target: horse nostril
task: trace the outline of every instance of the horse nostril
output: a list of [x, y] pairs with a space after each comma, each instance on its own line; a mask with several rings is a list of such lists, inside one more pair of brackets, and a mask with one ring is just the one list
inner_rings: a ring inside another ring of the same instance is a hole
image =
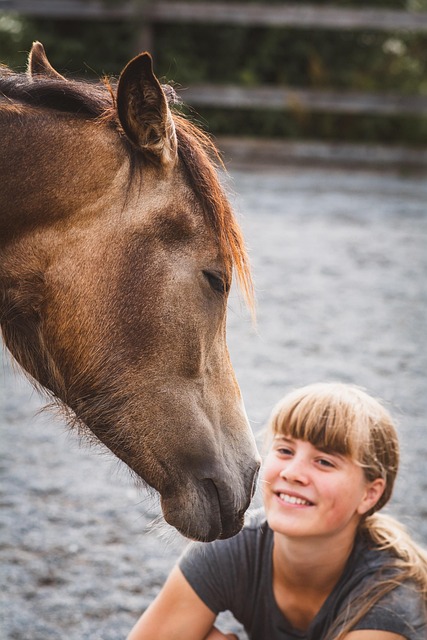
[[216, 484], [214, 480], [210, 478], [204, 478], [201, 483], [207, 495], [213, 500], [217, 500], [218, 506], [220, 509], [221, 501], [219, 491]]

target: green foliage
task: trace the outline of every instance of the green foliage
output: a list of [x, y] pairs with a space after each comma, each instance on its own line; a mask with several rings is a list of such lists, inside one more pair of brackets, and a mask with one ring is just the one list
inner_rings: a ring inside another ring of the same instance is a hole
[[35, 19], [31, 20], [0, 13], [0, 62], [20, 71], [25, 68], [27, 55], [34, 40], [42, 41], [49, 58], [57, 70], [73, 76], [97, 77], [118, 74], [134, 53], [132, 49], [136, 38], [135, 25], [129, 22], [87, 21]]
[[208, 26], [194, 25], [164, 26], [156, 28], [156, 65], [162, 73], [183, 85], [197, 82], [234, 83], [245, 85], [267, 84], [368, 91], [381, 91], [388, 90], [405, 93], [427, 93], [427, 34], [337, 31], [224, 27], [216, 31]]

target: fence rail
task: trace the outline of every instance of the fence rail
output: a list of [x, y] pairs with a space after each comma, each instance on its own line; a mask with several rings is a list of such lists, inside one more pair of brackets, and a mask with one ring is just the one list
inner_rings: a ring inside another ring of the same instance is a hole
[[393, 115], [403, 114], [410, 115], [427, 114], [427, 96], [404, 96], [394, 93], [371, 93], [311, 90], [300, 88], [292, 88], [261, 86], [248, 88], [235, 86], [219, 85], [195, 85], [181, 91], [181, 96], [185, 102], [192, 105], [228, 108], [255, 109], [260, 108], [323, 112], [335, 113]]
[[394, 169], [398, 167], [425, 172], [427, 168], [427, 149], [385, 145], [356, 143], [262, 139], [226, 136], [228, 137], [219, 137], [216, 141], [227, 163], [232, 161], [235, 165], [239, 163], [246, 164], [251, 163], [275, 166], [282, 165], [307, 165], [332, 166], [340, 168], [347, 166], [359, 168], [386, 169]]
[[141, 17], [152, 23], [181, 22], [195, 22], [229, 24], [248, 26], [342, 29], [369, 29], [385, 31], [427, 31], [427, 12], [413, 12], [400, 10], [340, 8], [336, 6], [301, 5], [297, 4], [284, 6], [263, 4], [251, 4], [216, 2], [178, 2], [139, 0], [124, 2], [119, 6], [113, 6], [107, 2], [95, 0], [0, 0], [0, 11], [12, 11], [26, 16], [71, 19], [103, 20], [128, 19]]
[[313, 5], [288, 5], [284, 6], [255, 4], [217, 3], [184, 3], [159, 2], [147, 7], [147, 13], [152, 21], [173, 22], [180, 21], [225, 23], [246, 26], [283, 27], [340, 29], [353, 29], [402, 30], [427, 31], [427, 13], [412, 13], [404, 11], [367, 9], [341, 9], [337, 7], [327, 6], [321, 7]]

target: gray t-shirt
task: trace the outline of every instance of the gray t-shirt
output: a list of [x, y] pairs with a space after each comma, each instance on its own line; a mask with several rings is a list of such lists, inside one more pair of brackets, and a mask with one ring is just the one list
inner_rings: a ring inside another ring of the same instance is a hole
[[[179, 562], [180, 569], [192, 588], [207, 606], [215, 613], [228, 610], [243, 625], [251, 640], [322, 640], [340, 613], [347, 611], [353, 613], [352, 604], [358, 594], [374, 581], [381, 580], [380, 571], [390, 558], [386, 552], [369, 548], [365, 541], [358, 539], [341, 578], [306, 631], [301, 631], [292, 627], [277, 606], [273, 593], [272, 562], [273, 534], [262, 513], [256, 513], [237, 536], [226, 540], [209, 543], [193, 543], [186, 550]], [[352, 629], [371, 629], [387, 631], [401, 635], [409, 640], [427, 640], [427, 614], [423, 600], [413, 584], [403, 584], [394, 589], [369, 610], [369, 611]]]

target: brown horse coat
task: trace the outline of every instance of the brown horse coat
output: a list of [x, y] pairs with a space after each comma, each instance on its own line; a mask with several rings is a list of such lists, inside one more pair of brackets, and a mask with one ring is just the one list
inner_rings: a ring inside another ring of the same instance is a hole
[[3, 147], [0, 159], [0, 281], [1, 327], [6, 346], [31, 378], [62, 403], [72, 423], [97, 437], [141, 478], [160, 492], [165, 519], [187, 536], [203, 540], [234, 535], [239, 529], [251, 497], [259, 460], [226, 347], [226, 304], [233, 267], [250, 296], [251, 284], [243, 240], [210, 158], [214, 149], [205, 135], [180, 115], [172, 113], [169, 103], [174, 91], [160, 85], [153, 73], [150, 55], [142, 54], [127, 64], [116, 87], [66, 80], [51, 67], [40, 44], [36, 42], [30, 55], [28, 75], [15, 74], [4, 68], [0, 73], [0, 133]]

